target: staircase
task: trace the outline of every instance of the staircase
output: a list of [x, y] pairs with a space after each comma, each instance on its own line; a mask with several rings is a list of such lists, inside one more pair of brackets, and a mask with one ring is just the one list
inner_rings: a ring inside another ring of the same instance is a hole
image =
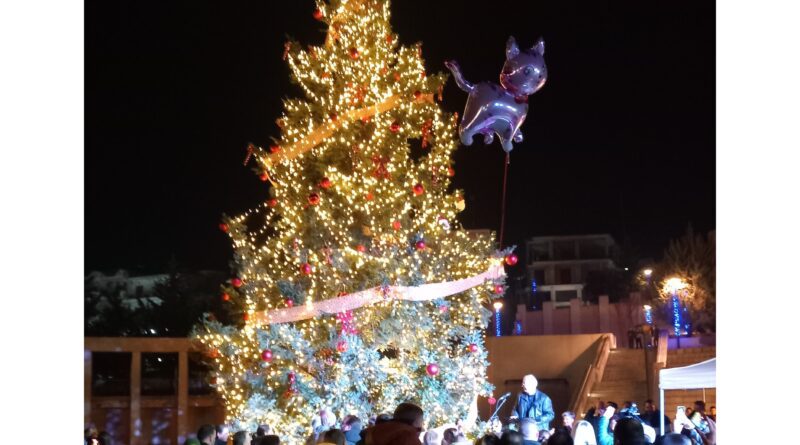
[[595, 384], [593, 389], [588, 398], [587, 408], [596, 405], [599, 400], [616, 402], [621, 408], [624, 401], [632, 401], [638, 404], [641, 411], [645, 401], [648, 397], [647, 377], [646, 373], [645, 352], [641, 349], [628, 349], [619, 348], [610, 351], [607, 363], [601, 381]]
[[710, 347], [689, 348], [681, 349], [673, 349], [668, 351], [667, 356], [667, 362], [666, 367], [669, 368], [682, 367], [702, 362], [710, 359], [716, 357], [716, 347]]

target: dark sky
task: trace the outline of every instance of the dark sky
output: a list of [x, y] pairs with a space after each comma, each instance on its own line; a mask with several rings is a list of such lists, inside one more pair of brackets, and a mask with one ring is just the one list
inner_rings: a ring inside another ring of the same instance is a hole
[[[626, 236], [643, 256], [658, 257], [669, 239], [682, 234], [690, 221], [701, 232], [715, 227], [715, 33], [714, 2], [684, 0], [664, 2], [606, 0], [545, 2], [535, 1], [394, 0], [392, 24], [404, 44], [422, 41], [428, 72], [444, 70], [443, 59], [457, 58], [468, 81], [497, 80], [504, 58], [505, 40], [513, 34], [521, 45], [531, 45], [540, 35], [546, 39], [547, 86], [530, 98], [531, 110], [522, 129], [527, 139], [512, 152], [507, 210], [506, 244], [518, 243], [533, 235], [610, 232], [621, 242]], [[114, 0], [86, 3], [86, 177], [85, 269], [112, 271], [118, 268], [160, 270], [172, 256], [186, 267], [225, 269], [233, 253], [227, 238], [216, 228], [222, 213], [236, 214], [256, 205], [267, 196], [267, 187], [242, 164], [247, 141], [266, 146], [278, 132], [274, 122], [281, 110], [281, 98], [299, 95], [281, 58], [286, 34], [312, 45], [323, 42], [323, 25], [312, 18], [313, 0], [226, 2]], [[468, 228], [499, 228], [503, 153], [497, 142], [488, 148], [477, 140], [471, 147], [462, 147], [455, 153], [455, 185], [466, 190], [467, 208], [460, 218]], [[449, 111], [462, 111], [466, 96], [449, 81], [442, 106]]]

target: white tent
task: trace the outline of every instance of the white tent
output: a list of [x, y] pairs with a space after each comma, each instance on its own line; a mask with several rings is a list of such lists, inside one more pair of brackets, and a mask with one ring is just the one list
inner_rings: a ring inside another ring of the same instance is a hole
[[706, 361], [684, 367], [663, 369], [659, 371], [660, 404], [661, 416], [661, 435], [665, 434], [665, 428], [663, 415], [664, 411], [664, 391], [672, 389], [689, 389], [716, 388], [716, 357]]

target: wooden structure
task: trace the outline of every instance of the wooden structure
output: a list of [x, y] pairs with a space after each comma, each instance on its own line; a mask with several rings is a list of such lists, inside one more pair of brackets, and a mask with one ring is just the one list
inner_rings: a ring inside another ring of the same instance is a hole
[[[129, 411], [128, 445], [143, 445], [150, 443], [149, 436], [143, 417], [143, 409], [166, 409], [171, 416], [164, 422], [171, 432], [163, 443], [182, 444], [196, 429], [198, 419], [193, 419], [192, 413], [198, 413], [200, 407], [203, 415], [199, 416], [204, 423], [221, 423], [224, 419], [224, 411], [222, 402], [216, 394], [200, 396], [189, 396], [189, 353], [200, 349], [188, 338], [144, 338], [122, 337], [86, 337], [84, 341], [84, 424], [98, 423], [98, 416], [93, 416], [93, 410], [121, 409]], [[130, 393], [128, 397], [92, 397], [92, 364], [93, 354], [101, 352], [131, 353], [130, 386]], [[178, 353], [177, 394], [170, 396], [142, 396], [142, 353]]]

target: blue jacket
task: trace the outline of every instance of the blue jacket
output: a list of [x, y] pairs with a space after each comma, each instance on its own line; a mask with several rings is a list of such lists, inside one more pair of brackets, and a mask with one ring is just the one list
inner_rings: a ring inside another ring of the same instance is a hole
[[532, 395], [523, 392], [518, 395], [517, 401], [512, 413], [520, 419], [531, 418], [536, 422], [540, 431], [550, 429], [550, 423], [555, 417], [551, 399], [545, 394], [538, 390]]
[[604, 416], [599, 416], [598, 423], [598, 427], [596, 431], [597, 441], [597, 445], [613, 445], [614, 439], [613, 432], [609, 432], [609, 419]]

